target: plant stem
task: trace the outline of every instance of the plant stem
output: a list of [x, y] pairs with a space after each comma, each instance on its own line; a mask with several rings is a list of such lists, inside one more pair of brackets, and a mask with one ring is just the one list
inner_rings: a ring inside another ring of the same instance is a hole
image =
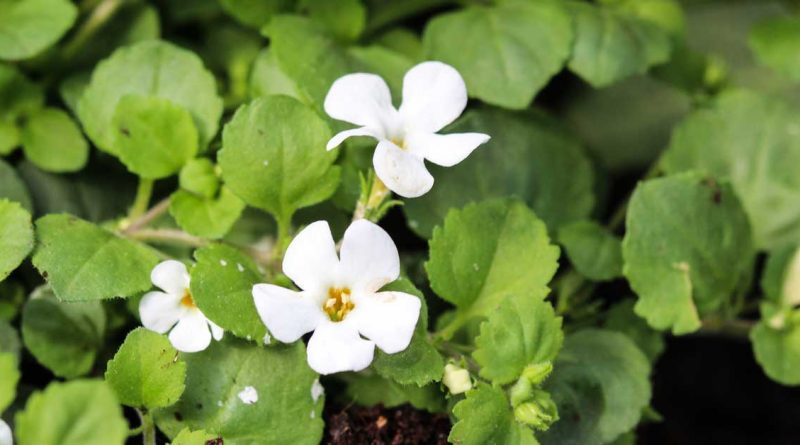
[[128, 219], [133, 220], [138, 218], [146, 213], [152, 195], [153, 187], [153, 180], [142, 178], [140, 178], [134, 202], [129, 212]]
[[115, 13], [124, 2], [121, 0], [103, 0], [93, 9], [91, 14], [65, 45], [62, 54], [62, 60], [69, 60], [75, 57], [89, 40]]
[[702, 327], [694, 334], [703, 335], [712, 335], [735, 338], [748, 340], [750, 331], [754, 327], [755, 322], [749, 320], [737, 319], [708, 319], [702, 321]]
[[150, 413], [144, 410], [136, 409], [137, 412], [140, 418], [141, 422], [142, 435], [143, 441], [143, 445], [157, 445], [156, 438], [156, 431], [154, 422]]
[[145, 213], [133, 221], [129, 221], [127, 226], [123, 228], [123, 233], [127, 234], [135, 232], [145, 227], [168, 210], [171, 202], [169, 198], [165, 198]]
[[360, 219], [367, 219], [376, 223], [373, 219], [377, 219], [374, 214], [391, 195], [391, 192], [379, 178], [372, 172], [370, 172], [370, 187], [369, 192], [365, 197], [363, 194], [357, 203], [353, 216], [353, 221]]
[[192, 247], [202, 247], [208, 244], [207, 240], [189, 234], [183, 231], [175, 229], [151, 229], [143, 228], [127, 234], [130, 238], [141, 241], [182, 245]]

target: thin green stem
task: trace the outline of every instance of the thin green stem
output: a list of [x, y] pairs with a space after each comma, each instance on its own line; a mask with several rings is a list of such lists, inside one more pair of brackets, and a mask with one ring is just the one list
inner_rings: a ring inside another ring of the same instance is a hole
[[742, 339], [748, 339], [750, 332], [755, 325], [754, 321], [739, 319], [714, 319], [703, 320], [701, 327], [695, 334], [704, 335], [712, 335]]
[[373, 222], [377, 222], [383, 215], [386, 209], [385, 203], [391, 196], [391, 192], [381, 180], [377, 176], [371, 169], [365, 183], [362, 182], [362, 193], [357, 203], [353, 216], [353, 221], [360, 219], [366, 219]]
[[96, 5], [87, 19], [73, 35], [69, 41], [64, 46], [62, 56], [62, 60], [69, 60], [73, 58], [82, 50], [85, 45], [95, 34], [116, 12], [123, 3], [123, 0], [103, 0]]
[[181, 230], [173, 229], [150, 229], [144, 228], [136, 231], [127, 233], [129, 238], [141, 241], [165, 244], [169, 244], [193, 247], [202, 247], [210, 243], [206, 240], [189, 234]]
[[143, 440], [143, 445], [157, 445], [156, 438], [156, 430], [154, 422], [152, 416], [148, 411], [142, 410], [136, 409], [141, 421], [142, 436]]
[[151, 199], [154, 184], [153, 180], [142, 178], [140, 178], [134, 202], [129, 212], [128, 217], [129, 220], [137, 219], [146, 213]]
[[133, 220], [126, 220], [124, 224], [120, 227], [123, 231], [123, 233], [132, 233], [144, 228], [160, 216], [167, 212], [171, 202], [170, 198], [166, 198], [161, 201], [139, 217]]

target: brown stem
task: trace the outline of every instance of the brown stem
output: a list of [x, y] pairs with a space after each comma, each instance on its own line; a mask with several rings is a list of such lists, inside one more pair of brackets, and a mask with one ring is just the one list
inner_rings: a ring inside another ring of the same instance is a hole
[[167, 211], [170, 205], [170, 198], [165, 198], [142, 215], [129, 223], [123, 230], [123, 234], [131, 234], [142, 229]]

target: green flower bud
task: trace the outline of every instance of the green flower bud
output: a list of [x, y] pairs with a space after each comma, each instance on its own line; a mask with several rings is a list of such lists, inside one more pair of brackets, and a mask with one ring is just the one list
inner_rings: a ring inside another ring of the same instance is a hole
[[180, 172], [179, 177], [180, 188], [206, 198], [211, 198], [217, 195], [219, 187], [219, 180], [216, 173], [214, 164], [207, 158], [193, 159], [186, 163]]
[[547, 392], [540, 390], [534, 390], [530, 401], [521, 404], [514, 409], [514, 414], [517, 421], [528, 425], [536, 429], [544, 431], [559, 419], [556, 405]]
[[511, 403], [513, 407], [516, 407], [532, 398], [533, 385], [531, 384], [530, 380], [522, 376], [512, 387], [509, 394]]
[[467, 370], [453, 364], [447, 364], [444, 369], [444, 375], [442, 381], [448, 389], [450, 393], [454, 395], [463, 393], [472, 388], [472, 383], [470, 375]]
[[541, 363], [533, 364], [527, 366], [523, 371], [521, 375], [530, 381], [532, 385], [537, 386], [539, 385], [549, 376], [553, 369], [553, 364], [549, 361]]

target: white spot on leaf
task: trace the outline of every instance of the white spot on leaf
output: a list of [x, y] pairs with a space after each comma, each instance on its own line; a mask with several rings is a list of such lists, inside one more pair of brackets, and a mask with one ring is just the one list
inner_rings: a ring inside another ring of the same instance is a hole
[[228, 262], [223, 259], [220, 259], [220, 265], [224, 267], [227, 266]]
[[239, 272], [244, 272], [245, 269], [244, 268], [240, 263], [237, 263], [237, 268]]
[[320, 384], [319, 379], [317, 379], [312, 383], [311, 390], [311, 395], [313, 402], [317, 402], [321, 396], [325, 394], [325, 390], [323, 386]]
[[271, 342], [271, 337], [269, 333], [267, 333], [264, 335], [263, 342], [265, 345], [269, 345]]
[[245, 404], [250, 405], [256, 403], [258, 400], [258, 393], [256, 389], [252, 386], [248, 386], [238, 393], [239, 399]]

